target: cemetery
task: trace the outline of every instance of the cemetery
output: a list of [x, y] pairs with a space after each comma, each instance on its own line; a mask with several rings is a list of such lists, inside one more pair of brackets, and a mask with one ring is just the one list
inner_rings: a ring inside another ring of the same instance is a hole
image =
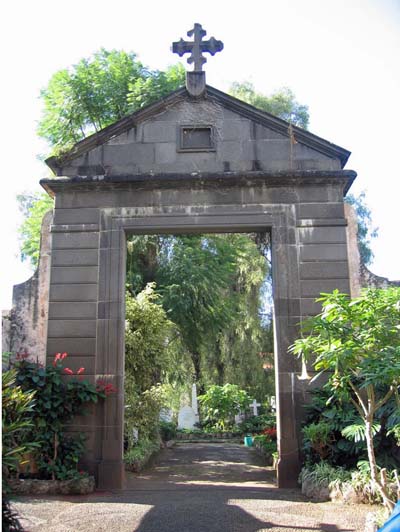
[[[156, 504], [145, 498], [152, 489], [178, 491], [195, 485], [206, 491], [209, 479], [260, 500], [288, 501], [306, 515], [309, 501], [354, 505], [354, 510], [334, 517], [356, 527], [381, 504], [385, 521], [400, 497], [400, 402], [399, 284], [361, 274], [354, 215], [344, 201], [357, 173], [344, 168], [351, 152], [206, 84], [204, 55], [223, 51], [223, 42], [207, 35], [199, 23], [187, 35], [194, 40], [173, 42], [173, 53], [188, 55], [194, 70], [186, 73], [186, 84], [45, 160], [55, 176], [41, 180], [41, 185], [54, 202], [54, 210], [43, 218], [39, 267], [32, 279], [14, 288], [14, 306], [4, 330], [9, 353], [3, 369], [4, 469], [13, 493], [87, 495], [101, 505], [104, 493], [117, 504], [132, 492], [137, 504], [150, 507], [148, 530], [152, 530], [151, 511], [159, 521], [162, 498]], [[219, 505], [229, 512], [232, 498], [223, 488]], [[264, 523], [256, 521], [242, 530], [261, 530]]]

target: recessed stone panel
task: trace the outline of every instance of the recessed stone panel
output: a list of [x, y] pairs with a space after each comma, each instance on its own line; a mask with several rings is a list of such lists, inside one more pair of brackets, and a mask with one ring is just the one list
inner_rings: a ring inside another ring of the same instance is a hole
[[97, 301], [98, 284], [52, 284], [50, 287], [50, 301], [54, 302], [59, 301]]
[[302, 262], [313, 261], [345, 261], [347, 258], [347, 248], [346, 244], [312, 244], [308, 245], [304, 245], [300, 247], [300, 256]]
[[96, 338], [96, 319], [90, 320], [77, 319], [71, 320], [58, 320], [54, 319], [48, 321], [48, 338], [55, 338], [67, 336], [68, 337], [73, 337]]

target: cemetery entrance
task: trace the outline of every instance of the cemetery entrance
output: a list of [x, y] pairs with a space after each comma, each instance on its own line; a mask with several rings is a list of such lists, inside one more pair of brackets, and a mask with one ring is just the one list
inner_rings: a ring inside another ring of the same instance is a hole
[[204, 31], [198, 23], [189, 34], [195, 42], [178, 41], [172, 49], [180, 55], [190, 52], [195, 71], [187, 73], [186, 86], [124, 118], [78, 143], [69, 151], [46, 161], [57, 177], [40, 181], [42, 185], [55, 199], [54, 219], [51, 228], [52, 238], [47, 343], [48, 362], [60, 350], [68, 352], [77, 367], [84, 366], [94, 382], [100, 378], [112, 384], [119, 392], [87, 415], [77, 419], [71, 429], [87, 435], [86, 465], [102, 488], [120, 488], [124, 486], [123, 443], [124, 395], [124, 352], [126, 248], [126, 234], [160, 234], [271, 231], [272, 254], [278, 442], [278, 483], [280, 487], [296, 486], [299, 469], [299, 428], [306, 391], [301, 380], [298, 361], [286, 351], [298, 334], [298, 324], [306, 317], [319, 311], [314, 299], [322, 292], [337, 289], [349, 293], [348, 257], [343, 199], [356, 175], [353, 171], [343, 169], [350, 154], [347, 150], [249, 105], [205, 84], [203, 52], [215, 53], [223, 49], [222, 43], [213, 38], [203, 42]]

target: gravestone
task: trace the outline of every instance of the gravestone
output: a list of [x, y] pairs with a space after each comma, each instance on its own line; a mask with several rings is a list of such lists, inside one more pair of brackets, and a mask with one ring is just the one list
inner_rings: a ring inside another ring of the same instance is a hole
[[262, 406], [261, 405], [260, 403], [256, 403], [258, 402], [254, 399], [252, 403], [250, 404], [250, 408], [252, 409], [254, 417], [258, 415], [258, 407]]
[[167, 408], [162, 408], [160, 411], [159, 417], [160, 421], [168, 422], [172, 422], [173, 418], [173, 413], [171, 409]]
[[191, 429], [195, 428], [196, 419], [196, 415], [192, 407], [187, 405], [181, 408], [178, 415], [178, 429]]

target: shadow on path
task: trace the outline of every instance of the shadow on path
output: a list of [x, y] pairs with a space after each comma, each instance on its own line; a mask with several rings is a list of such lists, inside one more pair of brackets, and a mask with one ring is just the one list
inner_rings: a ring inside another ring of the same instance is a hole
[[31, 532], [98, 532], [109, 530], [124, 532], [246, 532], [266, 531], [337, 532], [361, 531], [365, 522], [364, 511], [330, 503], [314, 504], [307, 501], [298, 490], [283, 490], [275, 487], [275, 471], [264, 466], [262, 460], [254, 451], [235, 444], [180, 444], [174, 448], [163, 451], [155, 465], [147, 471], [140, 474], [128, 474], [127, 489], [113, 492], [98, 492], [86, 497], [19, 498], [16, 506], [26, 516]]

